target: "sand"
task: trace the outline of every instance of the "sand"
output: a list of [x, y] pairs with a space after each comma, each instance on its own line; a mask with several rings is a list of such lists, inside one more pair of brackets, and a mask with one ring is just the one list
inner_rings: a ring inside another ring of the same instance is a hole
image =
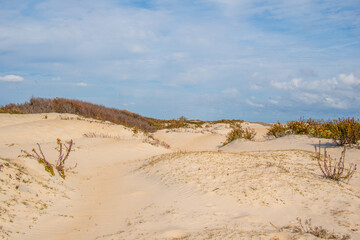
[[[87, 119], [74, 115], [53, 113], [20, 115], [0, 114], [0, 239], [319, 239], [310, 233], [295, 233], [290, 230], [299, 225], [296, 219], [300, 218], [304, 221], [311, 218], [313, 226], [320, 226], [340, 236], [347, 234], [353, 239], [360, 239], [360, 177], [358, 171], [348, 185], [323, 178], [313, 154], [314, 145], [318, 143], [319, 139], [302, 136], [288, 136], [274, 140], [266, 136], [266, 125], [257, 123], [242, 123], [246, 127], [254, 128], [257, 133], [255, 141], [237, 140], [223, 147], [222, 144], [231, 128], [225, 124], [215, 124], [200, 128], [165, 130], [158, 131], [151, 138], [141, 133], [136, 134], [129, 128], [104, 122]], [[57, 157], [56, 148], [56, 138], [64, 140], [74, 139], [74, 150], [65, 165], [77, 167], [66, 173], [66, 180], [62, 179], [57, 173], [53, 176], [44, 171], [44, 167], [34, 160], [18, 156], [22, 149], [29, 151], [39, 142], [49, 162], [54, 163]], [[360, 150], [354, 148], [347, 151], [347, 162], [360, 164]], [[321, 140], [332, 156], [338, 157], [342, 149], [328, 140]], [[161, 141], [172, 146], [167, 149]]]

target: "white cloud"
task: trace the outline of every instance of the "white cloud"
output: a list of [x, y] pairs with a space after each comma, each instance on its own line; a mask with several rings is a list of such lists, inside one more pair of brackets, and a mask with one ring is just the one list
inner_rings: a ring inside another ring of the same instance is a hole
[[279, 103], [279, 101], [271, 99], [267, 100], [269, 101], [269, 103], [276, 105], [280, 104]]
[[347, 109], [351, 108], [355, 109], [360, 107], [358, 99], [360, 80], [354, 73], [347, 74], [343, 73], [335, 77], [323, 80], [305, 81], [300, 78], [295, 78], [290, 81], [276, 82], [271, 82], [271, 87], [281, 90], [289, 95], [289, 98], [295, 100], [299, 104], [313, 105], [317, 103], [320, 107], [336, 109]]
[[303, 104], [303, 103], [311, 105], [316, 103], [321, 102], [321, 96], [318, 94], [304, 92], [300, 92], [298, 93], [294, 93], [293, 98], [294, 98], [299, 101], [299, 103]]
[[89, 84], [82, 82], [78, 82], [80, 83], [76, 83], [75, 86], [83, 87], [87, 87], [88, 85]]
[[129, 52], [138, 53], [144, 53], [149, 52], [149, 49], [147, 47], [137, 44], [132, 45], [129, 49], [131, 51]]
[[262, 88], [259, 84], [251, 84], [250, 87], [252, 90], [258, 90]]
[[347, 109], [348, 107], [348, 105], [344, 100], [330, 97], [325, 97], [324, 99], [324, 103], [329, 106], [333, 108], [340, 109]]
[[263, 108], [265, 106], [262, 104], [258, 104], [251, 101], [247, 99], [246, 102], [248, 105], [259, 108]]
[[356, 77], [355, 77], [353, 73], [347, 75], [345, 74], [340, 74], [338, 78], [344, 83], [348, 85], [359, 85], [360, 83], [360, 79]]
[[0, 77], [0, 81], [7, 82], [21, 82], [25, 79], [23, 77], [15, 75], [7, 75]]
[[349, 88], [349, 87], [360, 84], [360, 79], [356, 77], [353, 73], [348, 74], [340, 74], [336, 77], [330, 79], [322, 80], [309, 81], [305, 81], [301, 78], [294, 78], [290, 81], [286, 81], [280, 82], [272, 81], [271, 84], [272, 87], [283, 90], [301, 90], [305, 91], [308, 90], [316, 92], [326, 92]]
[[54, 77], [50, 80], [55, 81], [61, 81], [62, 80], [61, 77]]
[[171, 53], [171, 58], [177, 60], [179, 60], [185, 58], [187, 54], [183, 52], [176, 52], [172, 54]]
[[271, 84], [273, 87], [284, 90], [292, 90], [301, 87], [302, 83], [302, 78], [295, 78], [288, 82], [280, 82], [272, 81]]
[[235, 88], [227, 88], [229, 89], [225, 89], [222, 91], [220, 92], [226, 97], [228, 97], [232, 98], [233, 97], [237, 97], [239, 95], [239, 91]]

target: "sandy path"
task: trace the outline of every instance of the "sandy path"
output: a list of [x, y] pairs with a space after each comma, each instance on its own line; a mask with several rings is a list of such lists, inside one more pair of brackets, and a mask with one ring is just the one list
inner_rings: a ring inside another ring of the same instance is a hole
[[141, 206], [140, 202], [145, 203], [141, 195], [135, 193], [143, 190], [136, 190], [136, 186], [142, 186], [149, 192], [151, 192], [151, 186], [143, 184], [146, 182], [139, 183], [137, 179], [126, 179], [125, 175], [130, 169], [123, 163], [133, 161], [154, 155], [154, 153], [159, 153], [159, 149], [140, 142], [116, 141], [109, 139], [77, 139], [77, 145], [79, 148], [73, 153], [72, 158], [77, 159], [78, 167], [76, 168], [77, 174], [68, 176], [67, 181], [74, 190], [70, 201], [66, 200], [60, 201], [53, 207], [53, 212], [64, 217], [60, 217], [55, 221], [53, 221], [54, 216], [45, 216], [39, 219], [37, 226], [27, 233], [26, 239], [92, 239], [101, 233], [111, 233], [118, 232], [120, 227], [124, 224], [125, 218], [131, 212], [135, 209]]
[[[80, 181], [68, 178], [79, 192], [73, 196], [71, 202], [65, 201], [60, 202], [54, 206], [53, 211], [60, 215], [65, 216], [54, 221], [54, 216], [45, 216], [39, 219], [38, 223], [32, 230], [28, 232], [25, 239], [110, 239], [114, 238], [139, 239], [150, 238], [167, 239], [187, 236], [191, 232], [200, 231], [206, 227], [222, 226], [227, 218], [240, 215], [241, 210], [234, 212], [234, 199], [219, 196], [212, 194], [204, 195], [201, 191], [185, 184], [167, 187], [158, 180], [131, 172], [143, 161], [137, 161], [139, 153], [132, 143], [132, 150], [128, 150], [125, 158], [116, 158], [116, 162], [89, 169], [88, 172], [82, 171]], [[93, 151], [92, 156], [97, 155]]]

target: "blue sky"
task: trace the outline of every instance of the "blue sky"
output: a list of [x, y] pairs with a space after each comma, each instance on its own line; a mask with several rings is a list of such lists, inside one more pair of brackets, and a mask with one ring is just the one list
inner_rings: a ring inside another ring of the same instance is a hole
[[301, 0], [259, 0], [132, 0], [0, 0], [0, 105], [26, 102], [33, 96], [49, 98], [58, 97], [78, 99], [121, 109], [126, 109], [146, 116], [160, 118], [177, 118], [182, 115], [192, 119], [212, 120], [226, 118], [265, 122], [295, 120], [301, 117], [323, 119], [351, 116], [360, 117], [360, 2], [356, 0], [331, 1]]

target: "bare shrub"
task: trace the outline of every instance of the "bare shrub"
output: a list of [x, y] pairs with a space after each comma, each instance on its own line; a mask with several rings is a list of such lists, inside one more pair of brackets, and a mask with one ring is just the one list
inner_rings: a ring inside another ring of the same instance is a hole
[[24, 150], [22, 150], [20, 151], [24, 154], [23, 155], [19, 155], [19, 157], [23, 157], [37, 160], [40, 164], [44, 165], [45, 171], [49, 172], [50, 174], [54, 176], [55, 175], [52, 164], [49, 163], [46, 159], [45, 155], [44, 155], [40, 145], [41, 144], [37, 143], [39, 154], [35, 148], [32, 149], [32, 153], [30, 153]]
[[298, 225], [294, 226], [295, 225], [290, 225], [282, 227], [278, 227], [271, 223], [270, 224], [274, 227], [280, 232], [285, 231], [289, 231], [293, 233], [298, 233], [302, 234], [305, 233], [311, 234], [319, 238], [325, 239], [329, 239], [344, 240], [350, 239], [350, 237], [347, 233], [347, 235], [343, 235], [341, 236], [327, 230], [320, 226], [312, 226], [312, 222], [311, 218], [305, 220], [304, 224], [303, 225], [301, 218], [297, 218], [296, 220], [298, 221]]
[[[65, 178], [65, 162], [68, 158], [72, 149], [73, 144], [74, 144], [73, 140], [71, 140], [65, 143], [62, 143], [61, 139], [57, 138], [57, 146], [55, 149], [58, 151], [59, 155], [57, 160], [55, 164], [55, 167], [59, 174], [64, 180]], [[20, 151], [24, 154], [18, 156], [37, 160], [40, 164], [44, 165], [45, 169], [45, 171], [49, 172], [50, 174], [54, 176], [55, 175], [54, 170], [54, 165], [48, 162], [43, 152], [39, 143], [37, 143], [39, 154], [35, 148], [32, 149], [32, 153], [30, 153], [24, 150]], [[69, 170], [74, 168], [78, 165], [75, 165], [75, 166], [71, 168], [67, 168], [66, 170]]]
[[[74, 140], [71, 140], [65, 143], [62, 143], [61, 139], [58, 138], [57, 141], [57, 145], [58, 145], [55, 149], [60, 153], [56, 162], [56, 168], [60, 176], [64, 179], [65, 179], [65, 170], [64, 165], [65, 167], [65, 162], [69, 156], [70, 152], [72, 151], [73, 141]], [[77, 166], [75, 165], [76, 166], [72, 168], [74, 168]]]
[[335, 181], [346, 180], [349, 182], [356, 170], [357, 164], [353, 165], [353, 164], [347, 169], [345, 169], [345, 157], [346, 149], [345, 145], [344, 148], [338, 161], [330, 157], [325, 148], [324, 151], [323, 158], [321, 155], [321, 146], [319, 141], [319, 148], [317, 151], [317, 147], [315, 144], [315, 152], [318, 165], [322, 172], [325, 178], [327, 178], [335, 180]]

